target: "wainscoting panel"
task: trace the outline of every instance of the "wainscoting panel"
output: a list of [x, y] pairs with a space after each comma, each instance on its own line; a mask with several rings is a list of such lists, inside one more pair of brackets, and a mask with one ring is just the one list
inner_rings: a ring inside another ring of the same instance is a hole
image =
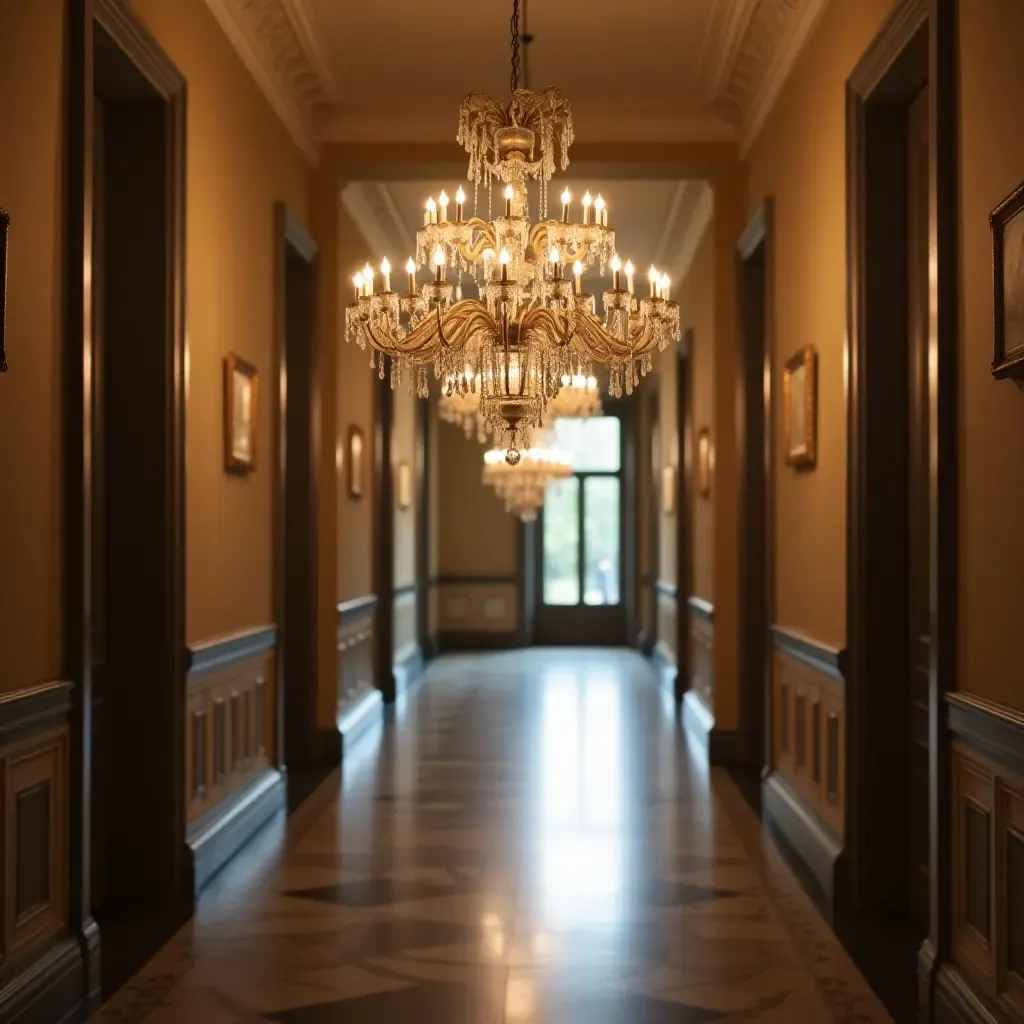
[[845, 688], [838, 667], [838, 652], [776, 627], [773, 631], [773, 731], [772, 769], [784, 778], [795, 795], [825, 823], [838, 841], [843, 838], [845, 789]]
[[[382, 697], [374, 682], [374, 640], [377, 600], [375, 595], [369, 595], [337, 605], [337, 716], [338, 728], [341, 735], [342, 758], [355, 742], [381, 721]], [[397, 612], [398, 604], [404, 598], [397, 598], [395, 628], [399, 629]]]
[[660, 656], [665, 662], [673, 665], [677, 664], [677, 643], [678, 599], [674, 586], [670, 587], [658, 582], [656, 592], [656, 646]]
[[0, 876], [0, 1016], [5, 1015], [7, 994], [24, 985], [30, 988], [49, 984], [50, 970], [39, 965], [60, 936], [67, 939], [68, 909], [66, 884], [69, 874], [68, 822], [70, 683], [56, 682], [0, 694], [0, 833], [3, 837]]
[[518, 645], [519, 613], [519, 588], [514, 580], [484, 578], [477, 580], [470, 577], [442, 577], [432, 585], [434, 606], [436, 610], [436, 627], [443, 648], [448, 649], [458, 646], [472, 646], [472, 634], [489, 634], [479, 640], [481, 646], [513, 647]]
[[415, 588], [405, 590], [396, 594], [393, 605], [394, 625], [393, 629], [394, 649], [397, 653], [408, 646], [417, 644], [417, 593]]
[[270, 626], [252, 629], [190, 647], [187, 684], [185, 788], [187, 805], [187, 840], [194, 857], [194, 887], [196, 891], [284, 804], [284, 783], [275, 768], [277, 727], [275, 683], [276, 627]]
[[712, 605], [703, 599], [691, 597], [688, 604], [691, 667], [690, 690], [699, 697], [709, 710], [714, 709], [714, 622]]
[[1008, 1019], [1024, 1022], [1024, 716], [1008, 708], [965, 694], [948, 694], [950, 732], [953, 736], [951, 759], [951, 829], [953, 961], [974, 994], [996, 1006]]

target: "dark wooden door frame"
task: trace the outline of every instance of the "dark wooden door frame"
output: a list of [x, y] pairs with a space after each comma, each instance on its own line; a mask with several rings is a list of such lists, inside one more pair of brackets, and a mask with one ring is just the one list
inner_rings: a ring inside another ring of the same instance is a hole
[[93, 237], [93, 192], [94, 28], [98, 25], [129, 58], [166, 106], [168, 159], [167, 302], [166, 329], [162, 339], [166, 362], [166, 448], [152, 454], [163, 458], [169, 509], [165, 534], [168, 574], [158, 598], [166, 613], [166, 648], [161, 654], [162, 678], [150, 681], [155, 695], [153, 721], [171, 731], [171, 770], [156, 783], [152, 796], [177, 842], [167, 852], [168, 899], [185, 898], [192, 888], [186, 874], [184, 769], [185, 645], [185, 191], [186, 81], [130, 10], [116, 0], [70, 0], [68, 4], [67, 84], [65, 97], [64, 320], [64, 586], [63, 661], [67, 678], [74, 683], [70, 757], [69, 926], [79, 939], [83, 958], [83, 1001], [91, 1007], [99, 993], [99, 933], [93, 918], [90, 886], [91, 832], [92, 713], [91, 646], [92, 427], [94, 398], [88, 369], [93, 360], [93, 287], [91, 264]]
[[[277, 467], [274, 494], [274, 601], [278, 643], [276, 662], [277, 743], [276, 750], [277, 768], [285, 773], [287, 763], [337, 758], [337, 729], [321, 731], [318, 724], [317, 687], [319, 661], [317, 639], [318, 578], [317, 561], [318, 548], [320, 435], [320, 381], [317, 339], [317, 302], [319, 249], [307, 231], [282, 201], [274, 204], [274, 284], [275, 350], [278, 394], [276, 403]], [[309, 334], [308, 394], [309, 402], [309, 477], [300, 536], [308, 544], [306, 580], [289, 581], [288, 547], [298, 538], [288, 536], [287, 498], [288, 490], [288, 391], [296, 387], [294, 367], [289, 370], [289, 308], [288, 265], [289, 256], [302, 262], [309, 277], [308, 320], [304, 328]], [[311, 621], [302, 624], [299, 640], [302, 648], [301, 659], [293, 658], [289, 646], [297, 641], [288, 635], [288, 596], [303, 600]], [[306, 754], [294, 757], [285, 740], [290, 731]], [[301, 707], [303, 722], [290, 724], [286, 719], [286, 703], [294, 711]], [[306, 687], [300, 702], [288, 687]], [[291, 586], [303, 586], [304, 595], [288, 595]], [[289, 666], [301, 679], [288, 679]], [[301, 660], [302, 672], [294, 671]]]
[[868, 482], [880, 424], [873, 420], [886, 383], [871, 375], [870, 351], [887, 340], [904, 348], [905, 321], [892, 313], [902, 307], [898, 284], [906, 278], [906, 253], [892, 241], [893, 200], [905, 203], [904, 157], [887, 164], [888, 151], [907, 150], [884, 142], [899, 130], [899, 111], [926, 80], [929, 87], [929, 220], [935, 273], [931, 276], [928, 391], [931, 456], [929, 468], [929, 572], [931, 655], [929, 678], [929, 746], [930, 866], [929, 934], [919, 956], [921, 1020], [929, 1020], [937, 969], [949, 956], [950, 923], [949, 832], [950, 785], [945, 693], [955, 687], [956, 668], [958, 247], [956, 0], [906, 0], [892, 15], [851, 76], [847, 89], [848, 320], [849, 324], [848, 430], [847, 765], [846, 879], [848, 896], [853, 905], [872, 906], [883, 895], [873, 889], [871, 841], [885, 836], [871, 833], [871, 823], [885, 822], [889, 795], [896, 789], [876, 774], [886, 766], [874, 737], [893, 680], [873, 675], [873, 647], [886, 632], [878, 620], [871, 555], [877, 558]]
[[[772, 658], [770, 637], [774, 604], [773, 464], [774, 460], [772, 405], [774, 341], [773, 275], [774, 265], [774, 201], [768, 196], [751, 218], [736, 245], [736, 289], [741, 328], [738, 373], [738, 445], [740, 533], [738, 631], [739, 717], [744, 763], [765, 772], [771, 758], [771, 686]], [[749, 363], [747, 318], [754, 313], [749, 307], [747, 280], [755, 258], [762, 260], [763, 292], [759, 326], [762, 336], [761, 374]], [[752, 404], [759, 408], [763, 443], [760, 452], [747, 451], [748, 412]], [[753, 474], [754, 459], [762, 463], [760, 481]]]
[[[373, 579], [377, 601], [374, 628], [374, 669], [375, 683], [386, 703], [393, 703], [397, 696], [397, 685], [394, 670], [394, 475], [392, 471], [392, 448], [394, 399], [389, 367], [385, 367], [383, 376], [374, 381], [374, 476], [373, 497], [374, 505], [372, 546], [373, 550]], [[376, 360], [383, 361], [385, 357], [378, 354]]]
[[675, 639], [676, 671], [673, 696], [677, 704], [681, 704], [685, 692], [689, 689], [691, 676], [691, 658], [690, 599], [693, 588], [693, 504], [695, 492], [694, 481], [694, 449], [692, 359], [694, 340], [694, 328], [686, 328], [676, 350], [676, 427], [679, 444], [678, 458], [679, 470], [676, 475], [675, 518], [676, 539], [676, 635]]
[[429, 612], [430, 538], [430, 472], [437, 472], [430, 459], [430, 432], [433, 428], [431, 402], [421, 398], [417, 402], [416, 415], [418, 426], [415, 450], [416, 497], [415, 512], [417, 517], [415, 562], [416, 568], [416, 624], [417, 643], [423, 656], [428, 659], [433, 657]]

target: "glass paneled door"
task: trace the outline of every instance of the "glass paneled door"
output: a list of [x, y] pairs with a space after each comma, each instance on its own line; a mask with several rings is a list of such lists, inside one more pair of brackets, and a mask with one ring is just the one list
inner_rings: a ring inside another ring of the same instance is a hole
[[540, 584], [534, 639], [542, 644], [624, 644], [626, 639], [623, 576], [623, 492], [622, 479], [624, 444], [622, 421], [616, 414], [584, 419], [559, 419], [554, 422], [552, 447], [571, 454], [575, 475], [550, 483], [540, 518], [539, 570]]

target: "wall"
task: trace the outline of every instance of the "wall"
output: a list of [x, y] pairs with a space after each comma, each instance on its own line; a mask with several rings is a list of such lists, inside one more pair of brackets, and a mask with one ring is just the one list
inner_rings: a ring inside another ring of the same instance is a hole
[[991, 377], [993, 293], [989, 212], [1024, 179], [1024, 141], [1015, 112], [1024, 100], [1024, 65], [1020, 58], [1019, 40], [1024, 36], [1024, 8], [1007, 0], [973, 0], [959, 5], [960, 33], [960, 268], [961, 282], [959, 494], [959, 683], [964, 689], [1018, 709], [1024, 708], [1024, 688], [1019, 659], [1019, 610], [1024, 604], [1024, 536], [1012, 512], [1024, 499], [1024, 389], [1010, 381], [996, 381]]
[[[273, 203], [282, 199], [301, 222], [307, 219], [307, 165], [203, 1], [180, 0], [171, 6], [159, 0], [135, 0], [134, 10], [188, 81], [186, 298], [188, 331], [187, 494], [187, 639], [193, 642], [273, 620], [272, 540], [274, 365], [273, 261], [275, 257]], [[223, 472], [223, 359], [231, 351], [258, 367], [262, 383], [258, 425], [257, 470], [245, 478]]]
[[5, 55], [0, 63], [0, 136], [8, 142], [0, 148], [0, 205], [11, 215], [7, 323], [9, 373], [0, 376], [0, 470], [4, 478], [5, 501], [0, 502], [0, 564], [4, 581], [0, 589], [0, 690], [9, 690], [58, 677], [61, 673], [62, 615], [61, 469], [60, 350], [62, 275], [60, 266], [62, 149], [64, 3], [60, 0], [37, 0], [29, 4], [6, 1], [0, 7], [0, 31]]
[[[822, 642], [842, 647], [845, 639], [846, 592], [846, 416], [844, 370], [846, 324], [845, 81], [893, 7], [893, 0], [860, 0], [856, 3], [834, 2], [826, 8], [749, 155], [748, 215], [753, 215], [765, 197], [775, 197], [775, 347], [773, 371], [775, 422], [775, 473], [776, 621]], [[817, 347], [819, 365], [818, 462], [814, 470], [798, 473], [784, 465], [782, 456], [781, 383], [785, 361], [807, 344]]]
[[[417, 641], [417, 591], [397, 592], [416, 584], [417, 572], [417, 522], [421, 512], [416, 474], [417, 464], [418, 422], [421, 400], [411, 391], [407, 376], [399, 384], [394, 392], [391, 472], [394, 476], [394, 584], [395, 588], [393, 649], [396, 653], [410, 651]], [[408, 474], [411, 502], [408, 507], [402, 507], [400, 490], [403, 472]]]

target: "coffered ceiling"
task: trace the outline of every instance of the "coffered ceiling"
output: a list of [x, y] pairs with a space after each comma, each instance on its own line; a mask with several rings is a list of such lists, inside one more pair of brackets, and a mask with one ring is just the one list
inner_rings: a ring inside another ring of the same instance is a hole
[[[630, 259], [637, 267], [637, 283], [645, 287], [647, 267], [653, 262], [676, 282], [682, 281], [712, 214], [712, 190], [706, 182], [662, 180], [579, 180], [559, 178], [559, 191], [567, 186], [577, 202], [587, 188], [595, 195], [601, 193], [609, 203], [610, 222], [616, 233], [616, 247], [623, 260]], [[367, 244], [366, 257], [374, 264], [383, 256], [388, 256], [393, 266], [402, 267], [415, 250], [415, 232], [422, 223], [423, 202], [429, 194], [437, 196], [443, 187], [452, 196], [459, 182], [448, 181], [348, 182], [343, 189], [343, 202]], [[597, 295], [610, 284], [607, 278], [601, 281], [596, 264], [584, 278], [587, 289]], [[479, 215], [487, 217], [487, 193], [481, 193]], [[532, 196], [531, 211], [536, 215], [536, 199]], [[354, 272], [358, 267], [341, 269]]]
[[[826, 0], [528, 0], [529, 85], [559, 87], [571, 101], [578, 137], [594, 141], [737, 139], [743, 151], [756, 135]], [[205, 0], [251, 72], [311, 162], [324, 141], [436, 141], [455, 137], [458, 102], [470, 90], [503, 96], [509, 89], [509, 22], [512, 0], [251, 0]]]

